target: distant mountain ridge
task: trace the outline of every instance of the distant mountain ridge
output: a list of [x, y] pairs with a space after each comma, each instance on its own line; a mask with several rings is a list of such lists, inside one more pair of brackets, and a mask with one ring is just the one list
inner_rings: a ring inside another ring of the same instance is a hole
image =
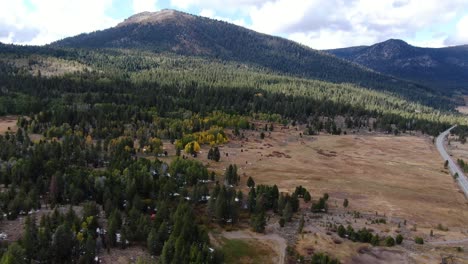
[[315, 50], [286, 39], [263, 34], [229, 23], [189, 14], [173, 10], [163, 10], [158, 12], [144, 12], [130, 17], [115, 27], [100, 31], [68, 38], [52, 43], [50, 47], [83, 48], [109, 48], [138, 49], [155, 52], [170, 52], [190, 56], [201, 56], [218, 60], [218, 59], [250, 64], [266, 68], [280, 73], [338, 83], [352, 83], [365, 87], [397, 93], [413, 100], [432, 100], [424, 97], [430, 97], [433, 91], [426, 87], [415, 83], [384, 75], [354, 63], [336, 57], [324, 52]]
[[468, 45], [448, 47], [444, 48], [424, 48], [412, 46], [401, 40], [391, 39], [386, 41], [369, 46], [361, 46], [329, 50], [325, 51], [336, 56], [392, 76], [417, 82], [441, 90], [463, 90], [468, 91]]

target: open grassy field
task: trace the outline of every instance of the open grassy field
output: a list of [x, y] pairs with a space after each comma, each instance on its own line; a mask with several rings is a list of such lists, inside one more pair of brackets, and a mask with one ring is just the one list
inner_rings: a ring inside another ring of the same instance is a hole
[[229, 264], [242, 263], [269, 263], [272, 259], [270, 255], [275, 252], [265, 244], [258, 241], [260, 240], [252, 239], [226, 239], [222, 248], [225, 258], [225, 263]]
[[16, 132], [17, 130], [17, 123], [16, 125], [17, 120], [17, 116], [4, 116], [0, 117], [0, 135], [2, 135], [6, 133], [7, 132]]
[[456, 163], [457, 159], [462, 159], [466, 162], [468, 162], [468, 143], [463, 144], [458, 140], [458, 136], [453, 135], [449, 135], [449, 138], [450, 144], [447, 145], [447, 149], [449, 154], [452, 155], [453, 158]]
[[[454, 256], [458, 264], [468, 260], [468, 254], [458, 251], [457, 247], [468, 248], [468, 206], [467, 202], [450, 175], [444, 170], [443, 162], [430, 137], [420, 135], [416, 136], [409, 135], [395, 136], [364, 132], [357, 134], [337, 136], [328, 135], [308, 136], [301, 136], [302, 129], [277, 129], [273, 132], [267, 132], [264, 140], [260, 139], [260, 132], [244, 131], [244, 138], [236, 138], [228, 131], [230, 142], [220, 148], [222, 157], [220, 162], [211, 161], [206, 158], [209, 147], [204, 146], [197, 159], [201, 160], [222, 177], [228, 164], [238, 164], [241, 180], [241, 186], [247, 194], [246, 181], [248, 176], [252, 176], [257, 184], [277, 184], [280, 191], [292, 193], [297, 185], [301, 185], [307, 188], [315, 200], [324, 193], [329, 193], [329, 213], [316, 219], [309, 211], [310, 204], [301, 204], [301, 213], [306, 215], [305, 234], [296, 234], [296, 227], [278, 229], [277, 220], [270, 221], [267, 228], [267, 236], [278, 234], [283, 237], [297, 237], [289, 241], [301, 255], [307, 256], [315, 252], [325, 252], [339, 259], [344, 263], [440, 263], [442, 256]], [[352, 224], [354, 228], [370, 228], [381, 237], [394, 236], [401, 233], [405, 238], [403, 245], [392, 248], [376, 247], [339, 238], [335, 233], [327, 231], [327, 224]], [[426, 244], [422, 246], [415, 245], [414, 240], [416, 236], [423, 237]], [[372, 224], [371, 221], [380, 218], [387, 219], [385, 224]], [[350, 202], [350, 206], [344, 210], [342, 203], [346, 197]], [[362, 216], [357, 219], [353, 217], [352, 211], [360, 212]], [[297, 225], [297, 219], [287, 225]], [[271, 247], [270, 252], [282, 252]], [[440, 223], [444, 230], [436, 228]], [[252, 240], [242, 240], [248, 244]], [[435, 235], [430, 237], [431, 229]], [[468, 148], [462, 152], [468, 154]]]
[[236, 139], [230, 134], [231, 141], [221, 148], [222, 157], [219, 163], [207, 160], [206, 155], [208, 148], [204, 147], [199, 158], [221, 174], [229, 164], [238, 164], [241, 180], [245, 182], [249, 175], [259, 184], [277, 184], [281, 191], [292, 192], [296, 186], [301, 185], [310, 190], [314, 199], [326, 192], [334, 199], [349, 198], [352, 209], [363, 212], [384, 214], [388, 217], [396, 217], [416, 223], [423, 227], [432, 227], [440, 223], [446, 226], [457, 228], [468, 228], [468, 205], [453, 180], [443, 169], [443, 162], [429, 137], [417, 136], [357, 135], [333, 136], [329, 135], [311, 136], [299, 136], [300, 132], [292, 129], [285, 129], [267, 134], [265, 139], [261, 140], [258, 132], [245, 131], [245, 139]]
[[223, 252], [225, 263], [241, 263], [245, 264], [250, 263], [277, 263], [282, 264], [284, 262], [286, 247], [286, 242], [283, 238], [276, 234], [265, 235], [252, 232], [248, 230], [234, 230], [236, 231], [211, 232], [210, 236], [212, 244]]

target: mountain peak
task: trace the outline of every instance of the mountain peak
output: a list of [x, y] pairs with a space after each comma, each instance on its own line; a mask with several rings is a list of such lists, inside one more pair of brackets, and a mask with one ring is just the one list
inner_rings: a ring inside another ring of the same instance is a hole
[[379, 43], [370, 46], [368, 52], [364, 55], [365, 57], [372, 56], [376, 56], [379, 58], [390, 59], [394, 59], [407, 56], [413, 52], [414, 47], [410, 45], [404, 41], [399, 39], [389, 39], [389, 40]]
[[445, 48], [424, 48], [413, 46], [402, 40], [396, 39], [391, 39], [370, 46], [358, 48], [354, 47], [328, 51], [337, 56], [380, 72], [394, 76], [403, 79], [411, 80], [438, 89], [466, 89], [468, 82], [468, 76], [466, 73], [468, 69], [468, 56], [467, 49], [462, 46], [457, 46]]
[[406, 42], [400, 39], [389, 39], [379, 44], [388, 44], [403, 45], [408, 46], [410, 45]]
[[164, 21], [177, 20], [186, 19], [190, 19], [194, 17], [194, 16], [186, 13], [171, 9], [164, 9], [159, 11], [153, 12], [149, 12], [147, 11], [136, 14], [126, 19], [122, 22], [117, 25], [117, 27], [127, 26], [133, 24], [155, 24], [160, 23]]
[[383, 47], [395, 49], [400, 49], [405, 48], [412, 47], [411, 45], [404, 41], [399, 39], [389, 39], [385, 41], [380, 43], [374, 44], [373, 47]]

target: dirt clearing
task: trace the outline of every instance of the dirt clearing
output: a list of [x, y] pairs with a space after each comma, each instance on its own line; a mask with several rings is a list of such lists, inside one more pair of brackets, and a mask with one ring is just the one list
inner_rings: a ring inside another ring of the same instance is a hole
[[4, 117], [0, 117], [0, 135], [2, 135], [6, 133], [7, 132], [13, 132], [13, 133], [17, 131], [17, 116], [2, 116]]

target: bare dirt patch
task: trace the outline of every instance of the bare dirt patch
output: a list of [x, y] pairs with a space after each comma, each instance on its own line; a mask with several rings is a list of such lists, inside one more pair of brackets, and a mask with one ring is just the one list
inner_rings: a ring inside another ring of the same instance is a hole
[[139, 258], [147, 262], [143, 263], [155, 263], [156, 259], [151, 258], [148, 252], [145, 248], [137, 246], [132, 246], [134, 247], [129, 247], [125, 249], [115, 248], [111, 248], [110, 252], [104, 251], [99, 254], [99, 258], [103, 264], [121, 264], [136, 263]]
[[348, 263], [351, 264], [404, 264], [409, 263], [405, 253], [401, 251], [392, 249], [382, 248], [377, 248], [365, 247], [360, 249], [358, 255], [353, 257]]
[[11, 116], [6, 116], [0, 117], [0, 135], [7, 133], [5, 132], [9, 132], [13, 133], [17, 131], [17, 116], [13, 116], [9, 115]]
[[460, 106], [456, 108], [457, 111], [463, 114], [468, 114], [468, 106]]
[[[25, 221], [27, 216], [25, 215], [20, 215], [14, 220], [9, 220], [5, 219], [0, 222], [0, 232], [6, 233], [7, 237], [6, 241], [11, 242], [18, 241], [22, 237], [24, 230]], [[32, 217], [35, 217], [37, 222], [38, 223], [43, 215], [48, 215], [54, 211], [49, 207], [45, 207], [44, 204], [41, 209], [37, 211], [32, 211], [27, 213]], [[78, 216], [81, 216], [83, 208], [82, 206], [73, 206], [72, 208]], [[70, 206], [59, 206], [58, 209], [63, 215], [69, 210]]]
[[468, 96], [464, 96], [463, 98], [465, 102], [465, 106], [460, 106], [456, 108], [456, 110], [463, 114], [468, 114]]

